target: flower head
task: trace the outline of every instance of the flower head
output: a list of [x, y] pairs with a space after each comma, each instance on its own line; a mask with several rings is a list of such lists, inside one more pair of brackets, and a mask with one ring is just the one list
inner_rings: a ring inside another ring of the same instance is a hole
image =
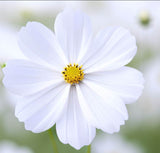
[[[16, 42], [16, 30], [13, 28], [7, 25], [3, 26], [5, 25], [0, 25], [0, 86], [2, 82], [3, 74], [2, 69], [6, 66], [6, 62], [10, 59], [19, 58], [24, 58], [23, 55], [18, 47], [17, 43]], [[8, 46], [8, 42], [10, 39], [10, 43]]]
[[25, 147], [21, 147], [14, 143], [9, 141], [1, 141], [0, 144], [0, 153], [32, 153], [34, 152], [29, 149], [30, 148]]
[[36, 133], [42, 132], [49, 129], [56, 123], [57, 134], [60, 140], [64, 143], [68, 143], [72, 146], [78, 149], [85, 145], [89, 145], [95, 136], [97, 128], [109, 133], [119, 132], [120, 126], [129, 118], [125, 104], [131, 103], [137, 100], [141, 93], [143, 88], [143, 78], [141, 73], [135, 69], [124, 66], [132, 60], [137, 50], [135, 38], [126, 29], [119, 27], [109, 27], [99, 32], [94, 39], [91, 24], [89, 18], [84, 14], [78, 11], [69, 10], [65, 10], [58, 15], [55, 21], [55, 34], [43, 25], [37, 22], [30, 22], [19, 31], [19, 45], [22, 51], [29, 60], [15, 60], [9, 61], [4, 69], [5, 76], [3, 82], [8, 89], [13, 92], [24, 97], [24, 100], [18, 103], [16, 107], [16, 115], [20, 121], [24, 122], [26, 129]]
[[145, 26], [148, 26], [151, 20], [149, 12], [148, 12], [144, 10], [145, 11], [141, 11], [139, 15], [139, 19], [141, 24]]
[[104, 135], [99, 135], [94, 141], [92, 147], [92, 152], [95, 153], [144, 153], [144, 149], [139, 146], [140, 145], [135, 144], [132, 142], [130, 142], [124, 138], [119, 135], [110, 136], [106, 134], [102, 134]]

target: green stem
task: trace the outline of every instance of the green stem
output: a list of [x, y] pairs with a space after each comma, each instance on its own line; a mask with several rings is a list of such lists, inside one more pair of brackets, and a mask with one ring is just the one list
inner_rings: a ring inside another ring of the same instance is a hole
[[50, 136], [52, 142], [54, 153], [58, 153], [58, 150], [55, 139], [54, 140], [54, 136], [52, 132], [52, 129], [49, 129], [48, 132]]
[[87, 151], [87, 153], [91, 153], [91, 145], [89, 145]]

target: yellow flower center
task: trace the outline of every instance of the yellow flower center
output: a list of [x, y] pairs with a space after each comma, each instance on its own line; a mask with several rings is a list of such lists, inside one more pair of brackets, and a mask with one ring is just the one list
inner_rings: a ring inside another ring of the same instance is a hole
[[82, 65], [80, 66], [77, 64], [72, 64], [74, 65], [70, 64], [68, 65], [65, 67], [64, 66], [64, 71], [62, 71], [62, 72], [64, 79], [67, 83], [74, 84], [75, 83], [79, 83], [79, 81], [83, 80], [84, 76], [84, 71], [83, 73]]

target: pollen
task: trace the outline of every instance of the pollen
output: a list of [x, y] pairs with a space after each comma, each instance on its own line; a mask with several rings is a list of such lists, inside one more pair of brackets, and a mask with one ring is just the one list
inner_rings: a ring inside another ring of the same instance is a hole
[[64, 71], [62, 71], [63, 76], [65, 81], [67, 82], [65, 83], [70, 83], [71, 85], [76, 83], [78, 84], [82, 79], [83, 81], [84, 76], [84, 72], [83, 72], [84, 70], [82, 69], [82, 65], [80, 66], [77, 64], [72, 64], [74, 65], [70, 64], [68, 65], [65, 67], [64, 66]]

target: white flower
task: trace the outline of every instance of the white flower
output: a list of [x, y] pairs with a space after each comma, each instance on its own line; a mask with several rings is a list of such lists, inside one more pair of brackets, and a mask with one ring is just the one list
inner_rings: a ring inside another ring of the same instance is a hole
[[[160, 113], [159, 109], [160, 107], [160, 65], [160, 59], [158, 54], [156, 58], [154, 58], [144, 65], [143, 68], [145, 79], [146, 80], [145, 89], [140, 99], [138, 100], [140, 101], [137, 105], [133, 105], [130, 109], [130, 110], [132, 117], [133, 124], [135, 125], [135, 122], [137, 125], [137, 121], [140, 124], [142, 124], [142, 122], [148, 125], [152, 125], [160, 121], [159, 119]], [[143, 115], [141, 115], [142, 113], [143, 111]], [[136, 110], [136, 114], [135, 112]]]
[[17, 146], [15, 143], [8, 141], [4, 141], [0, 142], [0, 153], [33, 153], [29, 148]]
[[[110, 16], [110, 20], [112, 20], [111, 22], [118, 25], [123, 25], [131, 30], [135, 35], [139, 44], [139, 46], [143, 48], [144, 49], [152, 49], [152, 51], [156, 51], [159, 50], [159, 44], [160, 34], [159, 32], [160, 20], [159, 16], [160, 12], [159, 6], [160, 8], [160, 4], [159, 2], [151, 1], [139, 1], [137, 2], [133, 1], [115, 2], [113, 1], [105, 4], [107, 5], [107, 4], [110, 5], [110, 13], [109, 11]], [[144, 21], [149, 19], [148, 24], [144, 25], [145, 22]]]
[[147, 81], [146, 85], [147, 95], [151, 95], [153, 97], [150, 99], [154, 99], [155, 102], [155, 100], [159, 101], [160, 95], [160, 69], [159, 64], [160, 66], [160, 60], [159, 55], [156, 56], [159, 58], [153, 58], [152, 61], [149, 62], [146, 67], [147, 67], [146, 73], [145, 71]]
[[110, 136], [105, 134], [106, 135], [101, 135], [97, 137], [94, 141], [92, 145], [92, 153], [142, 153], [144, 152], [143, 149], [138, 146], [137, 145], [130, 142], [129, 142], [123, 138], [119, 135]]
[[21, 52], [18, 46], [17, 41], [17, 36], [16, 38], [17, 31], [12, 27], [4, 24], [0, 26], [0, 65], [1, 65], [7, 61], [7, 60], [17, 58], [25, 58], [23, 54]]
[[125, 29], [120, 27], [116, 28], [109, 27], [102, 31], [94, 39], [92, 36], [92, 29], [90, 21], [88, 17], [80, 12], [67, 9], [58, 15], [55, 22], [55, 34], [43, 25], [36, 22], [29, 22], [26, 27], [22, 28], [19, 33], [19, 45], [24, 54], [28, 57], [28, 60], [15, 60], [9, 61], [4, 69], [5, 76], [3, 81], [5, 86], [11, 91], [19, 95], [24, 96], [24, 100], [18, 103], [16, 109], [16, 115], [20, 121], [24, 122], [26, 129], [36, 133], [42, 132], [49, 129], [56, 123], [57, 134], [60, 140], [67, 145], [67, 143], [79, 150], [83, 145], [89, 145], [95, 136], [97, 128], [109, 133], [119, 132], [120, 127], [128, 118], [127, 110], [125, 105], [133, 102], [137, 100], [141, 93], [143, 88], [143, 78], [141, 73], [135, 69], [124, 66], [132, 60], [137, 50], [135, 38]]
[[0, 113], [6, 111], [6, 106], [8, 107], [10, 104], [11, 106], [15, 105], [15, 100], [18, 97], [10, 93], [6, 92], [5, 88], [3, 87], [2, 80], [4, 75], [2, 71], [3, 67], [5, 66], [7, 61], [11, 59], [20, 58], [24, 58], [25, 60], [25, 57], [20, 50], [18, 46], [18, 44], [16, 38], [17, 31], [12, 27], [7, 24], [1, 24], [0, 27], [0, 98]]
[[156, 122], [159, 121], [159, 117], [160, 113], [159, 109], [160, 105], [160, 66], [159, 68], [160, 62], [160, 58], [158, 54], [157, 57], [158, 58], [153, 58], [146, 66], [144, 73], [146, 78], [146, 86], [145, 90], [144, 95], [146, 98], [146, 102], [147, 106], [143, 101], [142, 104], [144, 109], [146, 108], [147, 111], [146, 116], [150, 116], [153, 122], [154, 119]]
[[[11, 105], [12, 109], [14, 105], [17, 98], [18, 97], [12, 94], [7, 92], [2, 83], [2, 80], [4, 75], [2, 70], [6, 63], [9, 59], [21, 58], [25, 58], [23, 54], [21, 52], [18, 46], [16, 38], [17, 31], [12, 27], [7, 24], [1, 24], [0, 27], [0, 114], [3, 113], [6, 113], [6, 108], [10, 107]], [[3, 116], [5, 114], [1, 115]], [[9, 42], [11, 43], [8, 43]]]
[[[18, 47], [17, 41], [16, 38], [16, 30], [11, 27], [7, 25], [1, 25], [0, 28], [0, 83], [1, 85], [1, 81], [3, 77], [2, 69], [5, 65], [8, 60], [10, 59], [19, 58], [23, 58], [21, 57], [25, 58]], [[7, 43], [10, 42], [10, 44]]]
[[1, 83], [3, 76], [2, 68], [0, 66], [0, 83]]

